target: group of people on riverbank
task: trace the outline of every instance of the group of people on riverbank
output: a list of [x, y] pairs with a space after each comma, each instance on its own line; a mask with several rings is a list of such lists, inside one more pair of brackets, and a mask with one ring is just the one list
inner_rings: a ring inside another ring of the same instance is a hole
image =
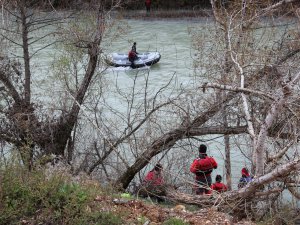
[[[214, 169], [217, 169], [218, 165], [216, 161], [213, 157], [207, 155], [207, 146], [202, 143], [199, 147], [199, 157], [195, 159], [192, 163], [190, 167], [190, 172], [195, 174], [195, 193], [198, 195], [209, 195], [215, 192], [221, 193], [228, 190], [227, 186], [222, 181], [222, 176], [218, 174], [215, 178], [215, 183], [212, 183], [212, 179], [211, 175]], [[149, 192], [149, 196], [153, 196], [158, 197], [158, 201], [162, 200], [161, 196], [165, 196], [165, 190], [164, 186], [165, 184], [162, 173], [163, 168], [161, 164], [157, 163], [151, 171], [149, 171], [144, 179], [142, 186]], [[246, 186], [253, 178], [250, 174], [247, 168], [242, 168], [241, 173], [241, 178], [239, 179], [238, 188], [242, 188]]]

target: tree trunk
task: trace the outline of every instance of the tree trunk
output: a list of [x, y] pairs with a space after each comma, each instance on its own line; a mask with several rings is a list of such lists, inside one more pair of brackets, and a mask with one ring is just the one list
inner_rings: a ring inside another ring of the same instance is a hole
[[232, 189], [231, 174], [231, 165], [230, 148], [230, 140], [229, 135], [225, 135], [224, 137], [225, 149], [225, 167], [226, 179], [226, 183], [229, 191], [230, 190]]
[[25, 75], [25, 82], [24, 86], [25, 104], [28, 105], [30, 104], [31, 98], [31, 81], [30, 62], [29, 48], [28, 35], [28, 28], [27, 19], [25, 2], [22, 2], [22, 0], [19, 4], [20, 11], [22, 24], [22, 32], [23, 52], [24, 61]]

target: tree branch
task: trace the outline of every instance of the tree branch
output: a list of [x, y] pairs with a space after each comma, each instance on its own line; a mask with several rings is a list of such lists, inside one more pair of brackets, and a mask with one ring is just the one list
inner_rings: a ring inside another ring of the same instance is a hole
[[21, 104], [22, 99], [21, 98], [19, 94], [11, 82], [7, 77], [7, 74], [2, 70], [0, 70], [0, 79], [5, 86], [8, 90], [9, 93], [16, 103], [17, 104]]
[[170, 101], [156, 107], [150, 111], [140, 123], [136, 126], [126, 135], [117, 140], [115, 143], [110, 146], [109, 150], [105, 152], [103, 156], [89, 168], [88, 173], [89, 174], [91, 174], [95, 168], [103, 162], [110, 154], [116, 147], [133, 134], [148, 120], [151, 115], [159, 109], [171, 103], [171, 101]]
[[199, 87], [202, 88], [215, 88], [217, 89], [230, 91], [239, 93], [252, 94], [256, 96], [263, 97], [267, 98], [271, 100], [275, 100], [273, 96], [268, 94], [269, 93], [262, 92], [262, 91], [245, 88], [229, 86], [230, 85], [225, 85], [214, 83], [206, 83], [203, 85]]

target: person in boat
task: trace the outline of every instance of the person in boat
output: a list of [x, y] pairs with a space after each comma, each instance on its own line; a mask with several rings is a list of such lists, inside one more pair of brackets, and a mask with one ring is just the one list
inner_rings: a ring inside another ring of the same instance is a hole
[[191, 163], [190, 171], [196, 175], [195, 180], [196, 184], [197, 182], [196, 193], [197, 195], [210, 194], [210, 187], [212, 183], [211, 172], [212, 174], [213, 169], [217, 169], [217, 163], [213, 157], [211, 157], [207, 156], [206, 152], [207, 150], [207, 146], [203, 144], [202, 143], [199, 147], [199, 157], [193, 161], [192, 165]]
[[137, 54], [138, 54], [136, 50], [136, 42], [134, 42], [131, 50], [128, 54], [128, 58], [131, 63], [131, 67], [134, 68], [134, 61], [138, 58]]
[[227, 187], [224, 183], [220, 182], [222, 181], [222, 176], [220, 175], [216, 175], [215, 181], [216, 182], [211, 185], [211, 189], [220, 193], [227, 191]]
[[136, 42], [134, 42], [131, 50], [132, 51], [136, 54], [138, 54], [136, 50]]
[[242, 176], [239, 181], [238, 186], [238, 188], [242, 188], [246, 186], [247, 184], [253, 180], [253, 178], [250, 174], [247, 168], [245, 167], [243, 168], [242, 168], [241, 172]]
[[165, 190], [165, 184], [162, 173], [163, 168], [161, 164], [157, 163], [153, 169], [147, 173], [142, 184], [142, 187], [140, 191], [141, 192], [140, 194], [145, 197], [149, 197], [148, 196], [154, 199], [158, 202], [160, 202], [164, 201], [163, 195], [164, 196], [166, 195]]

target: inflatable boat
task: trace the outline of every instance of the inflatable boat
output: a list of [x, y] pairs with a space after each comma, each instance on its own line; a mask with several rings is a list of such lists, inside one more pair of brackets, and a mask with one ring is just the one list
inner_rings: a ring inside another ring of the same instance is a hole
[[[146, 52], [144, 53], [138, 53], [137, 56], [138, 57], [134, 62], [132, 66], [134, 68], [138, 68], [146, 66], [150, 66], [160, 61], [161, 56], [159, 52]], [[113, 53], [109, 55], [108, 55], [105, 60], [108, 65], [116, 67], [126, 67], [131, 66], [131, 62], [128, 59], [128, 54], [120, 53]]]

